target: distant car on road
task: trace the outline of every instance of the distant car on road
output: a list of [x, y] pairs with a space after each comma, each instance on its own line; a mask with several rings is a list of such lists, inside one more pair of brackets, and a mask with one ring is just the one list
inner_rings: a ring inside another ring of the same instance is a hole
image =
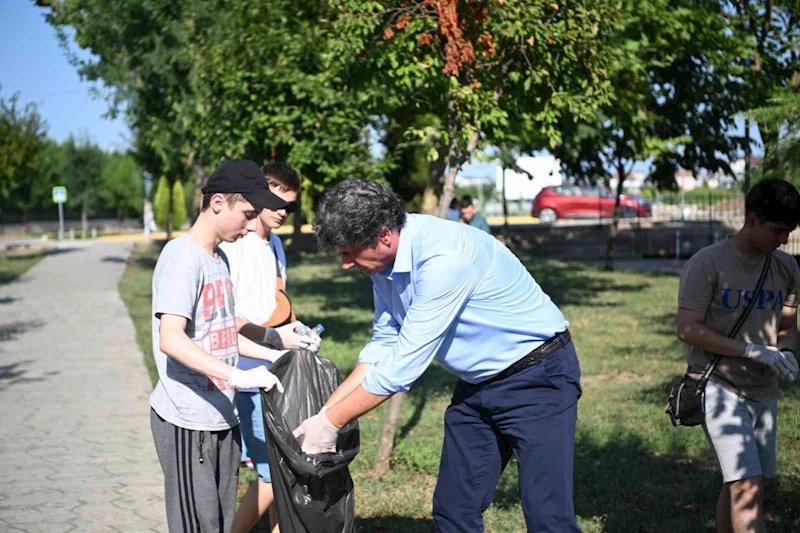
[[[541, 223], [552, 223], [561, 218], [588, 218], [611, 217], [615, 206], [615, 193], [603, 187], [586, 187], [570, 185], [544, 187], [533, 201], [531, 216], [539, 218]], [[649, 202], [639, 197], [623, 194], [620, 198], [621, 217], [627, 218], [651, 216], [651, 206]]]

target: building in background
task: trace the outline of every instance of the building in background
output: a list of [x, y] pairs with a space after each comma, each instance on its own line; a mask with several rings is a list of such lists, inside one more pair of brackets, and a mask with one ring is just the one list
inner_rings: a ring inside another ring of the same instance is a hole
[[[647, 176], [642, 171], [631, 171], [628, 175], [623, 183], [623, 192], [629, 194], [639, 194], [645, 185], [646, 178]], [[618, 180], [618, 173], [614, 173], [612, 177], [609, 180], [609, 187], [612, 192], [616, 192]]]
[[703, 184], [702, 176], [695, 176], [691, 170], [681, 169], [675, 172], [675, 179], [679, 189], [685, 191], [690, 191], [702, 186]]
[[524, 173], [520, 173], [510, 169], [505, 169], [499, 164], [496, 169], [496, 189], [502, 196], [505, 183], [505, 196], [508, 201], [532, 201], [543, 188], [549, 186], [557, 186], [562, 184], [560, 161], [551, 155], [541, 155], [536, 157], [526, 156], [521, 157], [515, 162], [519, 167], [529, 173], [532, 177]]

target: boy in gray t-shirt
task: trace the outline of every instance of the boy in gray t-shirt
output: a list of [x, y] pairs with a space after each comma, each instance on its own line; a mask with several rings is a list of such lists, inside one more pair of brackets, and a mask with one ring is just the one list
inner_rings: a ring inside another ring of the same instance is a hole
[[[753, 185], [745, 200], [745, 224], [741, 230], [725, 242], [709, 246], [697, 252], [685, 266], [681, 278], [676, 322], [678, 337], [689, 346], [688, 355], [689, 373], [699, 375], [706, 371], [716, 355], [722, 356], [703, 393], [703, 429], [720, 466], [723, 482], [716, 510], [717, 532], [762, 532], [766, 530], [763, 512], [763, 479], [776, 474], [776, 451], [778, 378], [795, 381], [798, 369], [795, 353], [798, 344], [797, 313], [800, 274], [795, 259], [778, 249], [800, 223], [800, 194], [788, 181], [767, 179]], [[757, 300], [735, 339], [727, 336], [752, 298]], [[769, 256], [769, 270], [759, 294], [752, 293]]]
[[233, 401], [235, 389], [245, 388], [283, 389], [277, 378], [264, 367], [242, 370], [237, 368], [238, 353], [265, 360], [273, 355], [269, 349], [247, 340], [237, 341], [232, 285], [225, 257], [217, 247], [222, 242], [232, 242], [255, 229], [257, 216], [263, 208], [282, 209], [287, 203], [270, 191], [258, 166], [249, 160], [227, 160], [211, 175], [205, 188], [201, 214], [187, 234], [167, 244], [159, 257], [153, 280], [153, 351], [160, 378], [150, 398], [152, 430], [156, 449], [164, 474], [168, 525], [171, 532], [183, 531], [225, 533], [230, 531], [235, 507], [241, 449], [237, 414]]

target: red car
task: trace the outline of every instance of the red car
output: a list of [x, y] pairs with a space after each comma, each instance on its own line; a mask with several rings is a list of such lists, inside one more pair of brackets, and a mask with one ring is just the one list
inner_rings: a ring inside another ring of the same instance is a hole
[[[543, 223], [552, 223], [561, 218], [588, 218], [611, 217], [615, 206], [615, 194], [609, 190], [601, 187], [583, 187], [571, 185], [544, 187], [534, 200], [531, 215], [539, 219]], [[630, 218], [635, 217], [647, 217], [651, 215], [651, 206], [649, 202], [641, 198], [634, 196], [622, 194], [620, 198], [621, 216]]]

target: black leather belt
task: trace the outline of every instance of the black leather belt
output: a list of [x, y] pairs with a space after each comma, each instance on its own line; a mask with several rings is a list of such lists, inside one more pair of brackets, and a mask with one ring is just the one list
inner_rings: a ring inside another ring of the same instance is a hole
[[566, 345], [571, 341], [570, 331], [566, 330], [549, 339], [518, 361], [496, 375], [479, 384], [482, 385], [506, 378], [528, 368], [536, 365], [553, 353], [557, 351]]

